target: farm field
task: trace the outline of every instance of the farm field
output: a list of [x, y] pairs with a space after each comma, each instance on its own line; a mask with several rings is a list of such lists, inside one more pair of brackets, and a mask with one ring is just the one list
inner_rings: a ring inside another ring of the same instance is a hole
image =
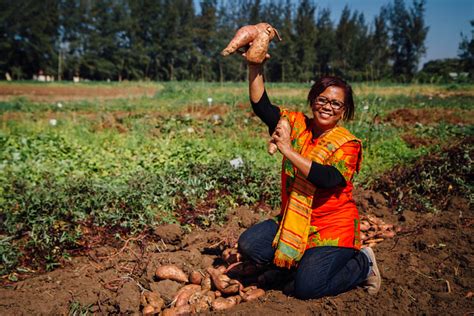
[[[152, 275], [159, 264], [175, 263], [187, 272], [221, 264], [220, 257], [223, 250], [234, 245], [239, 235], [246, 227], [278, 211], [280, 155], [270, 156], [266, 153], [267, 129], [250, 110], [246, 83], [204, 83], [200, 82], [43, 84], [28, 83], [0, 83], [0, 314], [131, 314], [140, 312], [140, 294], [145, 288], [162, 293], [176, 291], [179, 284], [158, 282]], [[364, 142], [364, 158], [361, 173], [357, 175], [355, 196], [361, 216], [378, 218], [399, 228], [397, 235], [379, 242], [375, 248], [383, 279], [381, 292], [373, 298], [360, 288], [334, 297], [305, 301], [286, 296], [278, 287], [268, 288], [265, 296], [257, 300], [240, 304], [224, 312], [206, 311], [212, 313], [235, 315], [344, 314], [466, 314], [474, 311], [473, 296], [474, 229], [472, 167], [474, 131], [474, 85], [406, 85], [362, 83], [354, 85], [356, 97], [356, 118], [346, 126]], [[277, 83], [266, 86], [272, 102], [280, 106], [305, 111], [309, 84]]]

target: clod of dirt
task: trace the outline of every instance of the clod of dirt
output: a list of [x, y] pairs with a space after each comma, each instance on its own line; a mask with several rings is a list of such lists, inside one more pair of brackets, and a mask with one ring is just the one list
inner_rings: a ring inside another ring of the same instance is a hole
[[238, 221], [239, 226], [242, 228], [247, 228], [253, 225], [259, 221], [260, 220], [260, 216], [251, 211], [249, 208], [245, 207], [239, 207], [230, 212], [227, 216], [228, 220], [230, 221], [234, 219]]
[[176, 245], [180, 243], [183, 233], [181, 227], [177, 224], [167, 224], [169, 225], [164, 225], [156, 227], [154, 230], [154, 234], [164, 242], [168, 244]]
[[119, 305], [121, 315], [122, 314], [133, 313], [139, 309], [140, 305], [140, 294], [139, 290], [137, 286], [134, 282], [126, 282], [118, 291], [116, 299]]

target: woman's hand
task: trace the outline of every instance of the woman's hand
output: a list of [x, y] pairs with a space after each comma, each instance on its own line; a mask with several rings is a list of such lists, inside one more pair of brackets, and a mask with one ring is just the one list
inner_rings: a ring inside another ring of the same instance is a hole
[[289, 125], [286, 120], [287, 119], [282, 118], [278, 123], [272, 136], [272, 137], [281, 153], [286, 156], [292, 150], [290, 134], [291, 132]]

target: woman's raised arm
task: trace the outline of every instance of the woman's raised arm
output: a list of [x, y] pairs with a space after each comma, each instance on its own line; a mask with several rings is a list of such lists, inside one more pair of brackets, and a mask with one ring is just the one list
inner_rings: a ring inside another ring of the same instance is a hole
[[254, 103], [258, 103], [260, 100], [265, 90], [264, 80], [263, 75], [263, 64], [248, 64], [249, 74], [249, 92], [250, 100]]

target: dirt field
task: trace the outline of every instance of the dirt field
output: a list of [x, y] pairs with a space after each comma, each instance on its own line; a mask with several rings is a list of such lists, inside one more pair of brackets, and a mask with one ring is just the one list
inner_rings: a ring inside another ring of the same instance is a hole
[[[420, 174], [437, 170], [446, 165], [456, 170], [455, 166], [466, 162], [463, 154], [468, 150], [472, 158], [472, 139], [467, 139], [446, 149], [442, 154], [424, 157], [411, 168], [398, 168], [377, 181], [372, 190], [356, 191], [355, 198], [362, 216], [372, 215], [400, 227], [400, 231], [393, 239], [386, 239], [377, 245], [375, 250], [383, 280], [381, 291], [374, 297], [369, 295], [361, 288], [340, 295], [316, 300], [302, 301], [283, 294], [280, 288], [268, 288], [265, 296], [253, 301], [240, 304], [224, 312], [207, 311], [211, 314], [240, 315], [269, 315], [350, 314], [388, 315], [437, 314], [466, 315], [474, 312], [472, 285], [474, 280], [473, 269], [474, 215], [467, 198], [452, 179], [472, 179], [472, 174], [452, 173], [449, 178], [440, 173], [438, 178], [432, 179], [437, 185], [425, 193], [427, 198], [438, 211], [429, 211], [420, 204], [413, 191], [417, 189], [413, 186]], [[225, 227], [212, 227], [204, 231], [197, 228], [187, 235], [176, 225], [161, 226], [134, 238], [116, 241], [103, 230], [87, 230], [89, 244], [83, 246], [88, 249], [60, 269], [45, 274], [19, 275], [26, 280], [14, 283], [5, 280], [0, 292], [0, 315], [37, 315], [66, 314], [71, 311], [87, 311], [99, 314], [137, 314], [140, 310], [140, 292], [144, 289], [156, 290], [168, 303], [181, 284], [173, 281], [159, 281], [153, 276], [157, 266], [169, 263], [177, 264], [187, 272], [194, 270], [203, 271], [208, 267], [223, 264], [220, 255], [224, 249], [234, 244], [240, 234], [245, 228], [270, 215], [270, 211], [257, 211], [246, 208], [238, 208], [229, 213], [229, 221]]]
[[[377, 296], [370, 296], [361, 288], [333, 297], [304, 301], [283, 294], [281, 286], [264, 286], [266, 294], [257, 300], [240, 304], [226, 311], [208, 311], [204, 313], [216, 315], [344, 315], [348, 314], [389, 315], [437, 314], [470, 315], [474, 313], [473, 293], [474, 275], [473, 271], [474, 216], [471, 192], [466, 194], [465, 182], [472, 186], [473, 173], [465, 168], [472, 163], [474, 138], [467, 137], [449, 145], [444, 150], [422, 158], [411, 167], [400, 166], [375, 181], [370, 189], [354, 191], [354, 195], [362, 217], [373, 216], [400, 228], [394, 238], [387, 238], [374, 247], [382, 277], [382, 288]], [[100, 315], [115, 314], [137, 314], [141, 313], [140, 294], [147, 289], [159, 293], [168, 304], [182, 284], [172, 281], [158, 281], [154, 275], [157, 266], [170, 263], [176, 264], [186, 272], [195, 270], [204, 272], [209, 267], [222, 265], [221, 251], [234, 245], [240, 233], [255, 223], [270, 216], [273, 211], [262, 205], [254, 209], [240, 208], [232, 210], [224, 227], [212, 226], [204, 230], [196, 227], [188, 234], [176, 225], [156, 227], [137, 236], [117, 239], [104, 228], [86, 228], [83, 248], [63, 267], [48, 273], [25, 270], [17, 275], [19, 282], [8, 281], [7, 276], [1, 279], [0, 296], [0, 315], [46, 315], [91, 313]], [[453, 124], [473, 124], [472, 111], [434, 111], [426, 109], [399, 109], [383, 119], [396, 126], [418, 123], [429, 124], [442, 118]], [[121, 97], [156, 93], [152, 88], [125, 89], [119, 93], [116, 88], [100, 87], [84, 87], [80, 89], [54, 91], [53, 86], [45, 90], [26, 87], [35, 100], [51, 100], [69, 95], [74, 100], [92, 96], [113, 98], [122, 93]], [[421, 146], [436, 143], [436, 140], [419, 138], [411, 133], [403, 137], [410, 146]], [[124, 113], [110, 113], [110, 123], [102, 128], [118, 128], [116, 123]], [[0, 86], [0, 99], [26, 93], [14, 89], [7, 92]], [[9, 113], [7, 119], [14, 119], [23, 114]], [[255, 282], [255, 278], [241, 280], [247, 284]], [[199, 114], [206, 118], [212, 112]], [[91, 113], [78, 113], [87, 117]]]
[[73, 101], [88, 99], [108, 100], [112, 99], [142, 97], [145, 96], [151, 97], [158, 91], [158, 87], [135, 86], [122, 85], [112, 86], [89, 85], [79, 84], [75, 85], [33, 84], [0, 84], [0, 101], [6, 101], [16, 97], [23, 97], [31, 101], [38, 102]]

